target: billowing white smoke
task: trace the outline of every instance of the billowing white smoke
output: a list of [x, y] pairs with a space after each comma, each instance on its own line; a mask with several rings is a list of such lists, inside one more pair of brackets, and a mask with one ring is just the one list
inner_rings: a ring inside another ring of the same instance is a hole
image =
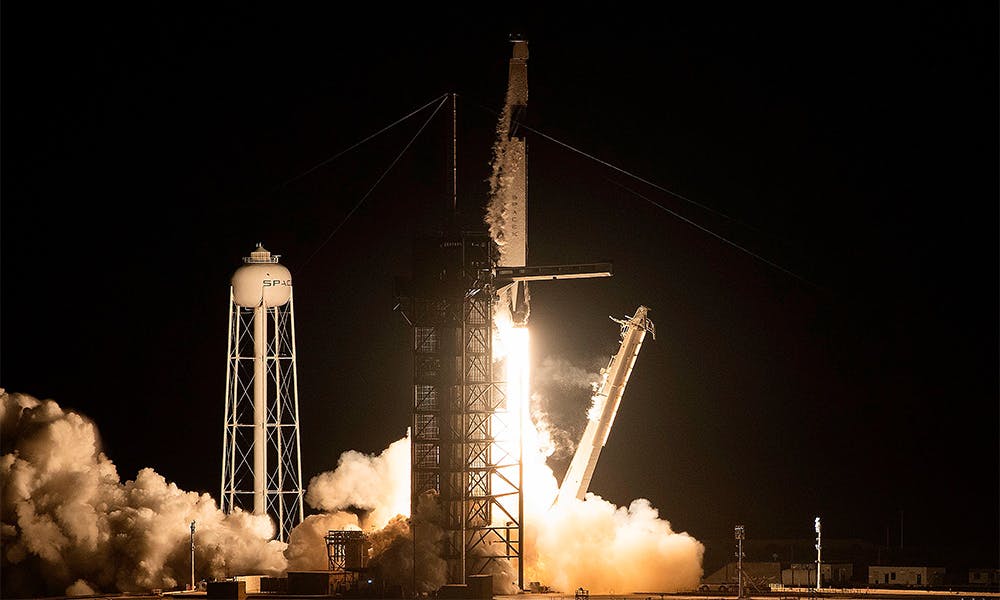
[[593, 397], [602, 375], [576, 366], [564, 359], [546, 356], [534, 369], [531, 402], [531, 417], [539, 436], [539, 450], [552, 462], [560, 466], [563, 461], [568, 465], [586, 425], [586, 415], [580, 411], [580, 402]]
[[234, 574], [280, 575], [286, 568], [283, 543], [269, 540], [274, 532], [270, 519], [238, 511], [226, 516], [208, 494], [183, 491], [149, 468], [141, 470], [134, 480], [122, 482], [113, 463], [101, 452], [97, 427], [83, 415], [62, 409], [56, 402], [0, 389], [0, 419], [2, 495], [2, 589], [4, 598], [116, 591], [128, 592], [181, 586], [190, 581], [190, 522], [196, 521], [196, 578], [222, 578]]
[[[565, 593], [582, 586], [594, 593], [604, 594], [638, 591], [683, 591], [696, 589], [702, 575], [703, 545], [687, 533], [675, 532], [668, 521], [659, 518], [658, 511], [644, 498], [633, 500], [627, 508], [619, 507], [595, 494], [588, 493], [585, 500], [570, 499], [553, 505], [558, 493], [558, 483], [547, 461], [554, 447], [531, 442], [533, 434], [529, 430], [525, 448], [534, 448], [533, 452], [526, 451], [523, 461], [526, 483], [523, 489], [525, 510], [525, 577], [527, 581], [538, 581]], [[581, 385], [592, 376], [581, 371], [557, 369], [561, 373], [575, 373], [574, 382]], [[542, 412], [535, 412], [533, 422], [547, 421]], [[539, 429], [537, 440], [548, 439], [545, 430]], [[549, 364], [551, 372], [557, 363]]]
[[405, 437], [394, 442], [377, 456], [365, 454], [351, 450], [341, 453], [336, 469], [313, 477], [307, 487], [306, 502], [314, 508], [328, 512], [350, 509], [364, 511], [364, 527], [380, 530], [394, 517], [400, 514], [408, 515], [410, 511], [410, 489], [409, 438]]
[[329, 530], [361, 530], [357, 515], [341, 511], [331, 514], [309, 515], [298, 525], [289, 532], [288, 546], [284, 553], [288, 563], [288, 571], [298, 571], [326, 570], [330, 567], [325, 538]]
[[533, 556], [526, 559], [526, 571], [531, 574], [530, 580], [541, 581], [555, 589], [566, 591], [582, 587], [596, 593], [647, 591], [682, 591], [696, 589], [702, 575], [703, 544], [686, 533], [673, 531], [669, 522], [659, 518], [658, 511], [645, 499], [634, 499], [627, 508], [619, 507], [589, 492], [585, 501], [573, 499], [558, 504], [544, 515], [528, 515], [529, 522], [537, 524], [529, 538], [528, 550]]
[[310, 516], [290, 532], [287, 554], [290, 570], [314, 570], [327, 568], [327, 555], [325, 536], [329, 530], [344, 529], [356, 529], [371, 533], [382, 529], [399, 515], [409, 516], [410, 506], [409, 438], [405, 437], [392, 443], [378, 455], [368, 455], [352, 450], [341, 453], [336, 469], [312, 477], [306, 491], [306, 503], [324, 513]]
[[385, 586], [396, 586], [409, 590], [415, 584], [418, 593], [435, 591], [446, 582], [446, 563], [439, 555], [438, 543], [444, 533], [434, 524], [440, 517], [433, 513], [439, 509], [434, 497], [426, 496], [417, 499], [417, 544], [413, 539], [410, 516], [410, 439], [405, 437], [394, 442], [378, 455], [368, 455], [353, 450], [342, 453], [334, 470], [312, 477], [305, 499], [314, 508], [328, 512], [310, 516], [290, 533], [288, 551], [289, 570], [314, 570], [327, 568], [327, 551], [324, 538], [330, 529], [352, 529], [365, 531], [371, 544], [369, 567]]
[[[432, 497], [418, 499], [417, 545], [413, 543], [409, 510], [409, 438], [398, 439], [377, 456], [351, 451], [342, 454], [335, 470], [312, 478], [306, 501], [326, 513], [310, 516], [290, 533], [288, 545], [270, 540], [273, 530], [269, 519], [238, 511], [225, 516], [209, 495], [182, 491], [149, 468], [139, 472], [135, 480], [122, 483], [112, 462], [100, 450], [97, 430], [85, 416], [60, 408], [56, 403], [0, 390], [0, 473], [3, 479], [2, 534], [3, 597], [88, 594], [102, 591], [136, 591], [183, 586], [190, 578], [189, 522], [196, 521], [196, 579], [256, 573], [279, 576], [287, 570], [314, 570], [327, 568], [326, 533], [332, 529], [363, 529], [372, 541], [372, 565], [384, 582], [408, 588], [415, 580], [418, 592], [432, 592], [446, 582], [446, 564], [437, 554], [442, 531], [435, 529], [433, 512], [439, 508]], [[552, 505], [558, 490], [557, 480], [546, 461], [553, 449], [546, 430], [537, 426], [524, 433], [525, 577], [565, 591], [582, 586], [597, 594], [641, 590], [665, 591], [694, 589], [701, 575], [703, 545], [688, 534], [675, 532], [646, 499], [636, 499], [625, 509], [589, 493], [586, 500]], [[574, 385], [589, 383], [593, 375], [577, 370]], [[536, 424], [545, 420], [543, 411], [532, 415]], [[511, 572], [499, 578], [509, 582]]]
[[[579, 442], [580, 435], [569, 436], [564, 429], [552, 423], [565, 421], [565, 414], [552, 420], [542, 406], [551, 403], [537, 393], [533, 397], [532, 424], [523, 437], [525, 452], [522, 462], [525, 483], [523, 487], [525, 540], [524, 555], [526, 581], [538, 581], [565, 593], [582, 586], [594, 593], [605, 594], [638, 591], [682, 591], [696, 589], [702, 575], [703, 545], [686, 533], [674, 531], [647, 499], [635, 499], [626, 507], [619, 507], [590, 492], [584, 500], [571, 499], [554, 504], [558, 491], [558, 484], [548, 460], [555, 454], [558, 440], [572, 439], [573, 446]], [[549, 359], [543, 362], [533, 378], [536, 389], [547, 389], [546, 393], [571, 391], [582, 400], [579, 390], [588, 389], [592, 394], [599, 375], [575, 367], [562, 360]], [[573, 420], [581, 421], [586, 408], [577, 403]]]

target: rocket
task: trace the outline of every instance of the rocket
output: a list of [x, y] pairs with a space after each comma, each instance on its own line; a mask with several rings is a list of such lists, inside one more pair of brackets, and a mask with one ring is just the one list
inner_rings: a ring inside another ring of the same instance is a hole
[[[526, 163], [526, 141], [518, 126], [526, 109], [528, 96], [527, 75], [528, 41], [512, 35], [513, 50], [508, 72], [508, 86], [503, 113], [498, 128], [498, 137], [494, 149], [493, 176], [491, 180], [492, 199], [489, 207], [491, 232], [499, 247], [499, 257], [497, 263], [498, 267], [523, 267], [527, 265], [526, 258], [526, 190], [527, 186]], [[523, 281], [514, 281], [499, 290], [500, 300], [506, 303], [515, 323], [523, 324], [527, 321], [528, 305], [527, 283]]]
[[493, 171], [490, 181], [491, 195], [486, 217], [492, 239], [497, 243], [498, 255], [494, 272], [499, 308], [509, 313], [513, 323], [519, 326], [526, 325], [529, 313], [528, 281], [537, 281], [576, 278], [607, 277], [612, 276], [612, 264], [605, 262], [584, 264], [529, 266], [527, 260], [526, 193], [527, 189], [526, 154], [526, 142], [520, 123], [527, 106], [528, 89], [527, 82], [527, 41], [512, 35], [513, 54], [510, 60], [508, 87], [504, 109], [498, 127], [498, 136], [494, 144]]

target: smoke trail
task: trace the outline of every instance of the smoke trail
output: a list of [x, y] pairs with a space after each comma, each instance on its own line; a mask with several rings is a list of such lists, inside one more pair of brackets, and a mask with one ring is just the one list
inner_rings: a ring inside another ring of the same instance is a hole
[[491, 163], [491, 174], [488, 180], [490, 192], [485, 218], [491, 237], [497, 245], [501, 256], [500, 264], [506, 264], [504, 258], [509, 244], [517, 242], [513, 237], [517, 234], [509, 225], [509, 221], [517, 207], [514, 184], [524, 168], [524, 143], [510, 137], [509, 126], [512, 115], [512, 108], [509, 95], [497, 125], [497, 135], [493, 147], [493, 155]]
[[56, 402], [0, 389], [0, 418], [2, 494], [2, 591], [4, 597], [24, 597], [105, 591], [131, 592], [182, 586], [190, 577], [190, 521], [196, 521], [196, 578], [221, 578], [238, 573], [279, 574], [285, 570], [284, 543], [270, 540], [274, 528], [269, 518], [237, 511], [226, 516], [208, 494], [183, 491], [149, 468], [139, 471], [135, 479], [122, 484], [114, 464], [101, 452], [98, 431], [91, 421], [79, 413], [62, 409]]
[[[310, 570], [326, 568], [325, 534], [332, 529], [364, 529], [372, 542], [371, 567], [384, 583], [408, 589], [415, 583], [417, 592], [433, 592], [446, 582], [446, 563], [437, 553], [443, 532], [434, 525], [438, 502], [431, 496], [419, 498], [416, 519], [409, 520], [409, 438], [398, 440], [376, 456], [350, 451], [343, 453], [335, 470], [313, 477], [307, 495], [308, 503], [328, 513], [310, 516], [290, 533], [288, 545], [270, 540], [274, 526], [267, 517], [237, 511], [225, 516], [210, 496], [181, 490], [151, 469], [142, 469], [133, 481], [122, 483], [113, 463], [101, 452], [97, 428], [84, 416], [25, 394], [9, 394], [0, 388], [0, 472], [2, 480], [3, 597], [86, 594], [104, 591], [131, 592], [183, 586], [190, 576], [189, 523], [196, 520], [196, 577], [212, 579], [255, 573], [279, 576], [287, 569]], [[526, 577], [566, 591], [582, 586], [600, 594], [639, 588], [660, 591], [693, 589], [700, 579], [703, 545], [687, 534], [675, 532], [647, 500], [639, 498], [623, 509], [591, 493], [586, 500], [552, 506], [559, 487], [547, 460], [553, 451], [544, 428], [545, 412], [536, 411], [524, 439], [525, 569]], [[593, 379], [592, 374], [553, 360], [539, 376], [579, 388]], [[498, 594], [515, 577], [512, 569], [497, 574]], [[416, 544], [410, 527], [419, 527]]]
[[[511, 135], [515, 106], [526, 101], [527, 97], [526, 81], [515, 81], [512, 75], [503, 110], [498, 120], [491, 164], [491, 174], [488, 180], [490, 190], [484, 218], [499, 254], [497, 264], [504, 266], [526, 266], [526, 186], [525, 141]], [[526, 323], [530, 312], [530, 295], [525, 281], [509, 285], [499, 290], [497, 306], [502, 310], [511, 311], [511, 316], [517, 323]]]
[[540, 449], [551, 462], [560, 465], [569, 462], [586, 426], [586, 418], [582, 407], [591, 405], [601, 374], [574, 365], [564, 359], [547, 356], [534, 370], [532, 379], [531, 416], [539, 435]]

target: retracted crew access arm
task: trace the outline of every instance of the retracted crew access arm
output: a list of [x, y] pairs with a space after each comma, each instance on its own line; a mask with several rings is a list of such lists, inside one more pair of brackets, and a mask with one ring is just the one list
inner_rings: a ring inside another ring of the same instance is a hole
[[609, 436], [625, 388], [647, 331], [655, 338], [654, 326], [647, 316], [648, 308], [640, 305], [634, 316], [626, 320], [611, 319], [621, 324], [621, 345], [618, 353], [612, 357], [607, 367], [602, 370], [602, 377], [598, 391], [594, 398], [594, 405], [584, 433], [574, 455], [573, 459], [560, 487], [556, 504], [572, 496], [582, 500], [586, 494], [600, 454]]

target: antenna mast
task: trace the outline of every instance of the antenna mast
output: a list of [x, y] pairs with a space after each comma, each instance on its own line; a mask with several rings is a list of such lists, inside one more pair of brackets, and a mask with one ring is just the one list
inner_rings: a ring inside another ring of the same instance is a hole
[[190, 548], [191, 558], [190, 562], [191, 566], [191, 590], [197, 589], [195, 582], [195, 530], [196, 521], [192, 520], [190, 524]]
[[821, 522], [820, 517], [816, 517], [814, 522], [816, 535], [817, 534], [815, 547], [817, 552], [816, 557], [817, 572], [816, 573], [816, 589], [817, 591], [821, 589]]
[[456, 95], [453, 91], [451, 95], [452, 103], [452, 171], [453, 178], [452, 199], [452, 213], [454, 214], [457, 209], [457, 118]]

